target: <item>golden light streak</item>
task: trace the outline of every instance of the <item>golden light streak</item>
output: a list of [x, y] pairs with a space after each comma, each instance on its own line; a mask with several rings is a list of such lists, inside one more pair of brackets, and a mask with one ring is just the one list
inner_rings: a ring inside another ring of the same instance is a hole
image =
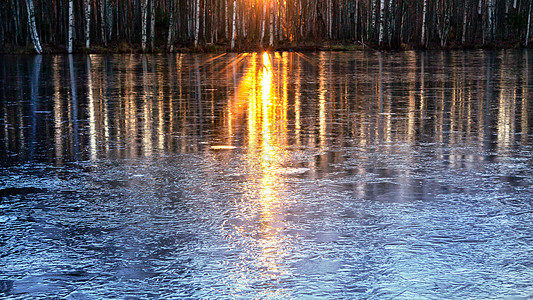
[[91, 59], [89, 55], [87, 58], [87, 73], [88, 79], [87, 86], [88, 90], [89, 110], [89, 119], [90, 151], [90, 157], [91, 161], [95, 161], [97, 157], [96, 150], [96, 128], [95, 107], [95, 103], [93, 95], [92, 70], [91, 72]]
[[53, 74], [54, 82], [54, 124], [56, 161], [57, 163], [61, 163], [63, 159], [63, 155], [62, 124], [61, 126], [63, 116], [62, 111], [61, 99], [60, 86], [59, 63], [59, 59], [56, 55], [54, 58], [54, 76]]
[[323, 150], [326, 148], [326, 128], [327, 124], [326, 115], [326, 95], [327, 91], [326, 84], [326, 75], [325, 70], [326, 64], [325, 59], [325, 52], [321, 52], [319, 60], [319, 91], [318, 89], [319, 94], [318, 99], [319, 97], [319, 135], [320, 143], [319, 141], [320, 149]]

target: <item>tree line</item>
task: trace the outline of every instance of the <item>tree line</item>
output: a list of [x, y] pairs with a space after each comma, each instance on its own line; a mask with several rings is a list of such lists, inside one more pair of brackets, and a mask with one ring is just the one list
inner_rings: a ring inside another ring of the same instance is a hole
[[492, 46], [502, 44], [527, 46], [531, 38], [531, 17], [533, 0], [316, 0], [1, 0], [0, 5], [0, 41], [2, 48], [32, 47], [38, 53], [43, 53], [43, 46], [56, 49], [66, 49], [69, 53], [93, 47], [115, 48], [125, 45], [147, 51], [173, 51], [178, 47], [207, 47], [220, 45], [226, 48], [237, 49], [249, 46], [271, 47], [300, 45], [306, 43], [329, 41], [336, 42], [353, 42], [375, 48]]

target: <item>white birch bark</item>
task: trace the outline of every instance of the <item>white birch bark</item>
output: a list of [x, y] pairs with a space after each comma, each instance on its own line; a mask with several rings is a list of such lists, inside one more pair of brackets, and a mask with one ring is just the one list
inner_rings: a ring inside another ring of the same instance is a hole
[[196, 0], [195, 3], [195, 15], [194, 24], [195, 28], [194, 37], [194, 46], [196, 47], [198, 46], [199, 36], [200, 22], [199, 18], [200, 12], [200, 0]]
[[143, 53], [146, 49], [147, 35], [147, 12], [148, 0], [141, 0], [141, 16], [142, 20], [141, 37], [141, 44]]
[[69, 18], [68, 37], [68, 52], [69, 54], [72, 53], [73, 43], [74, 23], [73, 1], [74, 0], [69, 0]]
[[380, 18], [379, 23], [380, 21], [379, 32], [379, 44], [382, 45], [384, 33], [384, 20], [385, 4], [385, 0], [381, 0], [380, 3]]
[[271, 3], [270, 8], [270, 18], [269, 23], [270, 21], [269, 35], [270, 39], [269, 40], [269, 46], [273, 46], [274, 36], [274, 10], [273, 3]]
[[151, 16], [150, 25], [150, 41], [152, 52], [154, 48], [155, 32], [155, 0], [151, 0], [150, 3], [150, 12]]
[[533, 1], [530, 1], [529, 5], [528, 18], [526, 34], [525, 41], [525, 46], [528, 46], [529, 39], [530, 33], [531, 17], [532, 5]]
[[42, 54], [42, 48], [37, 30], [35, 20], [35, 12], [32, 0], [26, 0], [27, 9], [28, 13], [28, 25], [30, 32], [30, 34], [34, 48], [38, 54]]
[[233, 9], [232, 26], [232, 30], [231, 45], [231, 49], [233, 49], [235, 48], [236, 30], [236, 14], [237, 8], [236, 10], [237, 5], [237, 1], [235, 0], [233, 0]]
[[489, 40], [492, 41], [494, 36], [494, 5], [493, 0], [488, 0], [487, 4], [488, 8], [488, 27]]
[[372, 8], [371, 13], [372, 15], [371, 20], [372, 18], [371, 30], [369, 31], [373, 31], [376, 27], [375, 21], [376, 22], [375, 12], [377, 4], [376, 0], [372, 0]]
[[228, 13], [229, 15], [227, 1], [224, 6], [224, 16], [225, 18], [224, 20], [225, 34], [227, 40], [229, 37], [229, 20]]
[[265, 34], [266, 21], [267, 15], [267, 1], [263, 1], [263, 12], [261, 28], [261, 44], [263, 45], [264, 38]]
[[425, 33], [426, 23], [427, 5], [427, 0], [424, 0], [423, 3], [423, 10], [422, 21], [421, 38], [421, 45], [424, 46], [425, 46]]
[[86, 4], [85, 11], [85, 47], [88, 48], [90, 47], [90, 30], [91, 10], [91, 2], [90, 0], [86, 0], [85, 3]]
[[376, 0], [372, 0], [372, 29], [373, 31], [375, 27], [376, 29], [376, 8], [377, 4]]

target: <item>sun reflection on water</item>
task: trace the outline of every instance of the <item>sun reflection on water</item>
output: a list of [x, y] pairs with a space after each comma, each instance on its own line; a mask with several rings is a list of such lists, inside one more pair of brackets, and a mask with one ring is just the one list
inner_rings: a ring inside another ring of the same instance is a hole
[[[277, 57], [264, 51], [264, 54], [252, 54], [247, 64], [245, 73], [239, 83], [236, 95], [232, 98], [231, 115], [235, 118], [241, 118], [233, 121], [240, 124], [244, 121], [247, 129], [247, 146], [246, 159], [250, 174], [254, 174], [252, 183], [249, 189], [245, 191], [246, 202], [243, 214], [248, 214], [250, 223], [235, 229], [243, 235], [252, 235], [256, 237], [249, 241], [248, 256], [253, 257], [257, 265], [256, 275], [260, 277], [240, 282], [245, 286], [258, 279], [265, 284], [275, 282], [280, 278], [289, 274], [289, 270], [280, 268], [279, 259], [285, 256], [287, 245], [287, 237], [283, 234], [284, 222], [283, 202], [284, 178], [281, 170], [286, 159], [287, 135], [287, 93], [282, 91], [287, 88], [287, 55]], [[272, 296], [273, 290], [266, 289], [265, 292]], [[233, 274], [242, 279], [243, 274]], [[276, 60], [282, 60], [280, 65]]]

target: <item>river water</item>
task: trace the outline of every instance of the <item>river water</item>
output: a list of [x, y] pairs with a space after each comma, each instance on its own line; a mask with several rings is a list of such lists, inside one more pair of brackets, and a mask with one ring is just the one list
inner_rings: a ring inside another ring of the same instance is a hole
[[533, 51], [412, 52], [388, 53], [357, 52], [57, 56], [1, 56], [0, 66], [0, 297], [9, 299], [42, 298], [93, 299], [300, 299], [304, 298], [351, 299], [530, 298], [533, 292]]

